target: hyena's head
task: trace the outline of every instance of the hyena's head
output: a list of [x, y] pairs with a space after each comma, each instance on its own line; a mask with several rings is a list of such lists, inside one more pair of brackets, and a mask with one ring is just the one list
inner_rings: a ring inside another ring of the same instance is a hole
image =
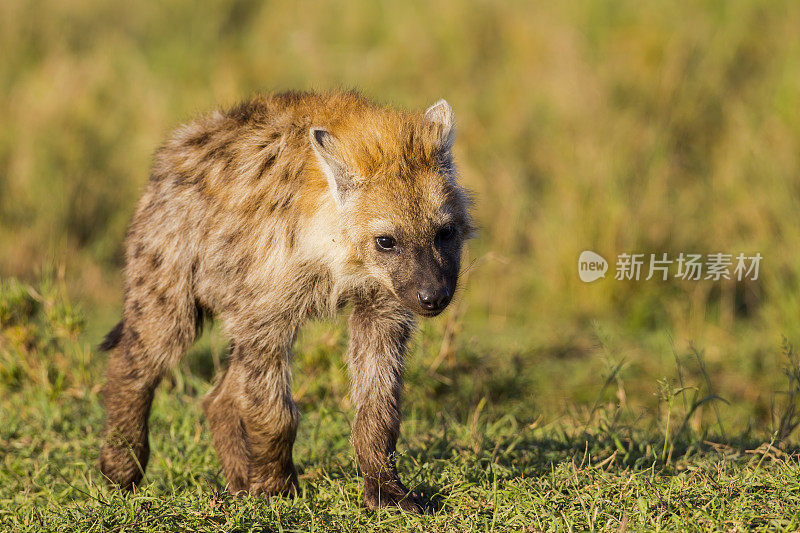
[[387, 288], [409, 309], [423, 316], [434, 316], [443, 311], [452, 299], [457, 285], [463, 244], [473, 232], [467, 193], [458, 185], [451, 150], [455, 134], [452, 108], [442, 99], [422, 113], [411, 114], [380, 108], [368, 107], [326, 127], [311, 127], [309, 138], [336, 204], [347, 235], [369, 273]]

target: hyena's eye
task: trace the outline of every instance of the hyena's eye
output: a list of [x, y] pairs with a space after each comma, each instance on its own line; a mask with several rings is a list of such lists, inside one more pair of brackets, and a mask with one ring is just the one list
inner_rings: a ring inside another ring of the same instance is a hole
[[435, 243], [437, 246], [449, 241], [453, 239], [455, 235], [455, 230], [452, 225], [448, 225], [441, 228], [437, 233], [435, 237]]
[[396, 241], [393, 237], [384, 235], [376, 237], [376, 244], [378, 249], [382, 251], [392, 251], [396, 246]]

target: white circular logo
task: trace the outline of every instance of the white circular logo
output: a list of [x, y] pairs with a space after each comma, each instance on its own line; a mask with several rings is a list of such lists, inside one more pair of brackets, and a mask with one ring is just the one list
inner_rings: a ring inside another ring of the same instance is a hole
[[578, 266], [579, 277], [584, 282], [591, 282], [604, 277], [608, 269], [608, 263], [602, 256], [592, 251], [582, 251], [579, 257]]

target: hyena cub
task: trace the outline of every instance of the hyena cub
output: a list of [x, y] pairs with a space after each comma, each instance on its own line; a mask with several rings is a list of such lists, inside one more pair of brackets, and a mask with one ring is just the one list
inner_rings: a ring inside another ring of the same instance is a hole
[[356, 413], [351, 435], [365, 483], [365, 502], [369, 507], [394, 506], [417, 511], [420, 505], [398, 478], [393, 456], [400, 426], [400, 401], [405, 350], [414, 327], [414, 314], [432, 318], [448, 306], [456, 289], [462, 246], [472, 231], [467, 195], [457, 182], [451, 153], [455, 123], [451, 108], [443, 99], [422, 113], [409, 113], [375, 105], [353, 92], [332, 94], [284, 93], [254, 98], [226, 112], [217, 112], [185, 125], [157, 152], [150, 182], [135, 211], [126, 240], [125, 302], [122, 320], [108, 335], [101, 348], [111, 350], [104, 396], [107, 419], [100, 463], [102, 471], [112, 483], [129, 488], [140, 481], [149, 456], [148, 418], [155, 387], [168, 369], [177, 363], [196, 336], [206, 315], [219, 320], [232, 345], [229, 367], [202, 402], [231, 493], [293, 494], [299, 485], [291, 454], [299, 419], [290, 386], [291, 347], [298, 327], [308, 318], [333, 314], [348, 304], [352, 305], [348, 355]]

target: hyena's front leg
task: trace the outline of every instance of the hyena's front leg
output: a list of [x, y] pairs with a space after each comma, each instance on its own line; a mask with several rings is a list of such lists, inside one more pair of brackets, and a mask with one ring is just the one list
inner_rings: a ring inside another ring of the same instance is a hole
[[253, 494], [278, 495], [292, 495], [298, 490], [297, 474], [292, 458], [292, 449], [295, 438], [299, 416], [291, 395], [289, 360], [289, 341], [276, 349], [266, 349], [239, 343], [233, 351], [230, 365], [224, 378], [208, 396], [204, 405], [211, 427], [215, 446], [223, 466], [230, 492], [246, 490]]
[[352, 437], [358, 463], [365, 480], [365, 503], [370, 508], [398, 506], [407, 511], [421, 512], [420, 502], [403, 484], [397, 475], [394, 454], [400, 426], [400, 402], [406, 345], [413, 329], [413, 319], [409, 313], [390, 302], [382, 301], [356, 302], [350, 321], [351, 338], [349, 352], [353, 399], [356, 405], [356, 413], [352, 431]]

